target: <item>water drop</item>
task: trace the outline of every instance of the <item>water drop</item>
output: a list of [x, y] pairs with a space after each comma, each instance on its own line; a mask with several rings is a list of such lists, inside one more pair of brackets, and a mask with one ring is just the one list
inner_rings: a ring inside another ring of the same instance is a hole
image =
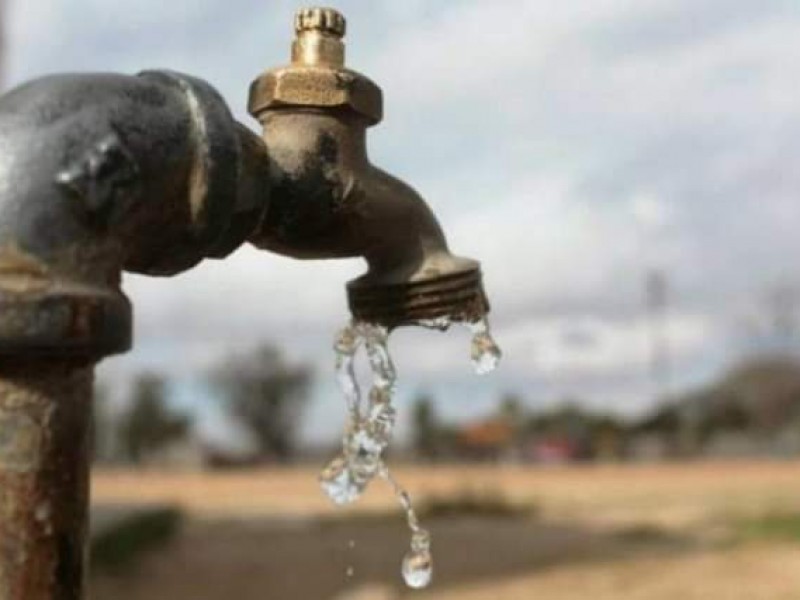
[[357, 327], [353, 324], [349, 324], [339, 331], [334, 342], [334, 349], [339, 354], [354, 355], [360, 343], [360, 338], [358, 334]]
[[352, 440], [348, 445], [346, 454], [352, 479], [361, 492], [364, 490], [377, 473], [380, 465], [380, 452], [382, 447], [376, 444], [366, 431], [361, 430], [352, 435]]
[[336, 378], [344, 396], [349, 410], [351, 423], [359, 418], [361, 395], [355, 373], [354, 356], [361, 342], [357, 327], [351, 324], [341, 330], [338, 334], [334, 343], [334, 347], [336, 354]]
[[347, 578], [351, 578], [354, 576], [355, 572], [355, 570], [353, 566], [348, 566], [346, 570], [346, 576]]
[[[320, 476], [320, 483], [324, 491], [333, 502], [340, 505], [353, 502], [360, 496], [379, 471], [382, 453], [390, 441], [396, 420], [396, 412], [391, 402], [396, 379], [396, 372], [388, 350], [388, 329], [381, 326], [354, 321], [339, 332], [334, 343], [337, 379], [349, 409], [349, 419], [342, 447], [342, 453], [325, 467]], [[373, 377], [368, 406], [364, 409], [354, 366], [356, 353], [361, 345], [365, 347]]]
[[361, 326], [373, 377], [373, 387], [382, 390], [386, 390], [389, 395], [393, 394], [396, 381], [396, 372], [388, 350], [388, 330], [381, 326], [362, 324]]
[[[389, 329], [381, 326], [362, 322], [352, 322], [339, 332], [334, 343], [337, 380], [347, 403], [349, 414], [347, 429], [343, 439], [342, 452], [325, 467], [320, 476], [321, 487], [333, 502], [340, 505], [351, 503], [358, 499], [376, 475], [380, 475], [392, 488], [406, 515], [407, 522], [412, 534], [410, 550], [403, 559], [402, 574], [408, 586], [417, 589], [426, 587], [432, 581], [433, 567], [429, 533], [421, 527], [409, 495], [394, 479], [382, 458], [383, 453], [391, 440], [397, 417], [396, 411], [392, 403], [397, 376], [388, 348]], [[471, 357], [476, 371], [481, 374], [490, 372], [496, 367], [501, 357], [500, 349], [491, 336], [486, 318], [467, 325], [472, 333]], [[364, 406], [360, 388], [355, 373], [355, 356], [362, 345], [366, 353], [372, 375], [372, 384]], [[448, 316], [433, 319], [420, 321], [419, 325], [444, 331], [453, 324]], [[354, 572], [351, 566], [347, 571], [348, 577]]]
[[427, 587], [431, 583], [433, 572], [433, 565], [431, 551], [417, 551], [411, 550], [404, 558], [402, 564], [402, 574], [405, 581], [408, 586], [414, 589], [419, 589]]
[[476, 373], [481, 375], [489, 373], [496, 369], [503, 354], [491, 335], [488, 321], [485, 317], [475, 322], [466, 324], [473, 335], [471, 343], [471, 359]]
[[446, 316], [436, 317], [438, 318], [428, 319], [422, 319], [417, 322], [419, 325], [429, 329], [432, 329], [440, 331], [447, 331], [452, 323], [451, 319]]
[[319, 478], [321, 487], [327, 496], [337, 505], [345, 505], [353, 502], [360, 496], [363, 489], [359, 484], [350, 467], [349, 461], [343, 456], [338, 456], [331, 461], [323, 470]]

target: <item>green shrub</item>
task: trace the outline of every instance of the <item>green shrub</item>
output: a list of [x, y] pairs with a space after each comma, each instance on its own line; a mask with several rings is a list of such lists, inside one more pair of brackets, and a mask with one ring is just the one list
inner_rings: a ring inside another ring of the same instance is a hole
[[177, 534], [182, 517], [180, 510], [173, 508], [155, 508], [135, 512], [119, 521], [94, 537], [91, 542], [90, 553], [92, 564], [94, 569], [118, 571], [127, 567], [143, 552], [166, 544]]
[[433, 496], [423, 499], [420, 503], [418, 512], [421, 518], [451, 517], [472, 516], [479, 517], [510, 518], [533, 517], [539, 512], [534, 505], [528, 504], [524, 505], [512, 502], [500, 492], [486, 489], [482, 491], [471, 489], [466, 489], [454, 494], [439, 496]]
[[800, 542], [800, 513], [786, 512], [774, 512], [758, 518], [739, 521], [737, 531], [745, 538], [752, 539], [780, 539], [789, 541]]

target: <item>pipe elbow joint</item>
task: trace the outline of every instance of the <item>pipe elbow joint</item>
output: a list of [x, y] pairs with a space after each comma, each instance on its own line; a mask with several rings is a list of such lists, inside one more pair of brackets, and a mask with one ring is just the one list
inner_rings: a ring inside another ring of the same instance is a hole
[[131, 307], [119, 288], [122, 270], [166, 276], [188, 269], [207, 257], [222, 257], [237, 247], [259, 223], [268, 203], [268, 162], [262, 140], [234, 121], [220, 96], [204, 81], [171, 72], [145, 72], [138, 76], [91, 74], [49, 76], [29, 83], [0, 97], [0, 134], [5, 142], [0, 152], [0, 354], [43, 354], [100, 356], [127, 350], [131, 341]]

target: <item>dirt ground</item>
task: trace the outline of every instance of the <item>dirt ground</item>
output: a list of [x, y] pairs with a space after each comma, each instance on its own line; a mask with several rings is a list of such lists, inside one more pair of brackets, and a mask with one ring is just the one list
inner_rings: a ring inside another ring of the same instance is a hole
[[358, 508], [342, 511], [329, 506], [318, 490], [314, 469], [208, 474], [98, 472], [94, 479], [94, 498], [98, 503], [171, 503], [181, 506], [189, 516], [181, 534], [171, 545], [144, 558], [133, 571], [119, 575], [98, 574], [92, 579], [94, 600], [268, 599], [293, 600], [386, 600], [415, 597], [421, 600], [525, 600], [534, 598], [612, 600], [692, 600], [775, 600], [800, 598], [800, 544], [760, 540], [740, 542], [733, 535], [729, 524], [739, 518], [789, 510], [800, 511], [800, 463], [795, 462], [733, 463], [533, 469], [502, 467], [397, 469], [397, 476], [415, 497], [454, 495], [466, 489], [498, 491], [513, 502], [538, 509], [534, 518], [466, 517], [432, 519], [426, 524], [433, 532], [436, 572], [434, 585], [426, 592], [408, 592], [399, 581], [399, 564], [409, 538], [400, 519], [391, 516], [396, 506], [391, 494], [379, 487], [371, 489]]

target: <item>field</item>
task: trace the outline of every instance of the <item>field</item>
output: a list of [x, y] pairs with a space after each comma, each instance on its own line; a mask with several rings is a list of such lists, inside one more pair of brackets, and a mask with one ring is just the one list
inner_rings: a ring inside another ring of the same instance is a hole
[[99, 472], [94, 477], [94, 499], [99, 504], [168, 504], [180, 507], [188, 517], [179, 536], [169, 546], [151, 553], [130, 571], [116, 574], [100, 573], [93, 578], [95, 600], [178, 600], [182, 599], [379, 600], [414, 597], [426, 600], [530, 599], [671, 599], [773, 600], [800, 598], [800, 462], [750, 462], [554, 468], [481, 467], [401, 468], [395, 474], [424, 508], [432, 497], [449, 508], [448, 514], [432, 515], [425, 521], [433, 533], [437, 571], [434, 585], [425, 592], [408, 592], [399, 582], [399, 563], [409, 541], [392, 495], [377, 483], [355, 509], [333, 509], [318, 490], [314, 469], [250, 471], [218, 474]]

